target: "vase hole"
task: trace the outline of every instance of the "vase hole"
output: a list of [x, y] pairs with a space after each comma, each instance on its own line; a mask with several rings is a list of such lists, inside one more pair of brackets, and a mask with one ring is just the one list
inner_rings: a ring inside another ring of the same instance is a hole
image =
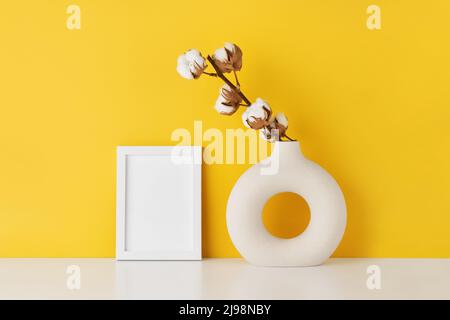
[[266, 203], [263, 209], [262, 217], [263, 223], [268, 232], [274, 236], [279, 238], [288, 239], [296, 237], [302, 233], [308, 226], [310, 219], [310, 210], [308, 205], [304, 198], [295, 193], [289, 192], [284, 192], [273, 195]]

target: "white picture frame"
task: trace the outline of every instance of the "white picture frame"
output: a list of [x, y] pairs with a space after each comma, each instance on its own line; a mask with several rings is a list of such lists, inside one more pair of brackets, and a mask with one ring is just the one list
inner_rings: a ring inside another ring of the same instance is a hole
[[116, 260], [201, 260], [201, 172], [202, 150], [200, 146], [173, 147], [169, 146], [141, 146], [137, 147], [119, 146], [117, 150], [116, 225]]

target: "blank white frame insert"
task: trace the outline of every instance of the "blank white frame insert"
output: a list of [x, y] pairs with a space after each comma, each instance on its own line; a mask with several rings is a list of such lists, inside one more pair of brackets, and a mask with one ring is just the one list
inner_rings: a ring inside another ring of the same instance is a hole
[[116, 259], [121, 260], [201, 260], [201, 164], [202, 158], [200, 146], [185, 146], [125, 147], [119, 146], [117, 150], [116, 238]]

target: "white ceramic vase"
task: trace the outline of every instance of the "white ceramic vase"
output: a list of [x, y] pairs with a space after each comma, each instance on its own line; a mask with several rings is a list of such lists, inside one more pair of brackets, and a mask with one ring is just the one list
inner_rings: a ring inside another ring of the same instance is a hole
[[[230, 195], [227, 206], [227, 225], [229, 234], [233, 243], [242, 256], [250, 263], [261, 266], [309, 266], [320, 265], [334, 252], [342, 237], [346, 226], [346, 206], [342, 192], [333, 177], [317, 164], [305, 158], [301, 152], [299, 142], [276, 142], [271, 156], [250, 168], [239, 178]], [[262, 212], [265, 204], [271, 196], [283, 192], [291, 192], [296, 193], [303, 197], [310, 207], [310, 222], [305, 231], [293, 239], [281, 239], [270, 234], [265, 227], [262, 220]]]

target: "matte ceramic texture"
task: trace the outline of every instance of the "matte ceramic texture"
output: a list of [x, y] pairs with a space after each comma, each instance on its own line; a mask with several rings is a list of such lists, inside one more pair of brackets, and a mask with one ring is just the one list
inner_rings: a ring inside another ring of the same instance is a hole
[[[343, 194], [333, 177], [317, 164], [305, 158], [301, 152], [300, 143], [296, 142], [276, 142], [271, 156], [250, 168], [239, 178], [230, 195], [227, 206], [227, 225], [229, 234], [233, 243], [239, 252], [249, 263], [260, 266], [313, 266], [321, 264], [332, 255], [342, 238], [346, 225], [346, 206]], [[303, 197], [310, 207], [310, 222], [305, 231], [296, 237], [289, 239], [281, 239], [270, 234], [265, 227], [262, 220], [262, 214], [264, 206], [270, 197], [281, 192], [291, 192], [296, 193]]]

